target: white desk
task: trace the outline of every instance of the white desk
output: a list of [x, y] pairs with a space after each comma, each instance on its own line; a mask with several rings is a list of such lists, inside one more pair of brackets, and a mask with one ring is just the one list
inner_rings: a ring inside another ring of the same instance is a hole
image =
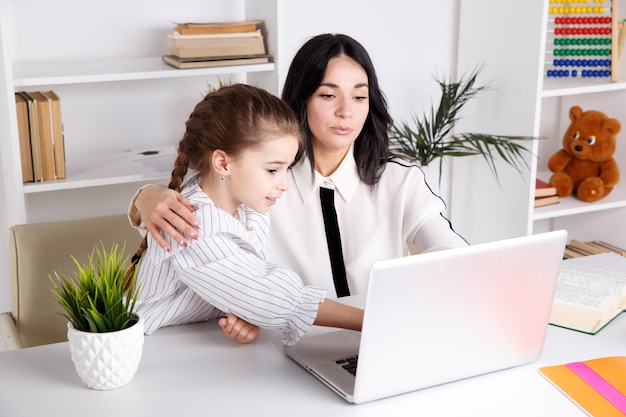
[[543, 355], [536, 363], [361, 405], [350, 405], [300, 368], [281, 352], [278, 333], [266, 331], [252, 345], [239, 345], [225, 338], [215, 322], [165, 328], [146, 338], [143, 357], [137, 373], [129, 385], [112, 391], [92, 391], [84, 385], [75, 372], [67, 344], [63, 343], [0, 353], [0, 417], [62, 416], [99, 417], [218, 415], [247, 416], [285, 416], [290, 415], [324, 417], [329, 416], [492, 416], [582, 416], [586, 415], [536, 372], [539, 366], [612, 355], [626, 355], [626, 314], [621, 315], [598, 334], [593, 336], [550, 326]]

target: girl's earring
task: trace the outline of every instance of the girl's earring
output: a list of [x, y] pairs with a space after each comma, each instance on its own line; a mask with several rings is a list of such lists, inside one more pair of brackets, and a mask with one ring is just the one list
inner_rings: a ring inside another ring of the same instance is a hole
[[224, 181], [224, 177], [222, 174], [220, 177], [221, 182], [222, 181]]

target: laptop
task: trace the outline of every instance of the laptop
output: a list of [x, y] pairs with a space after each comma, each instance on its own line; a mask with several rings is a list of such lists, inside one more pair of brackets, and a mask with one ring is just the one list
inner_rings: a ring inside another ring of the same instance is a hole
[[566, 230], [555, 231], [377, 262], [371, 267], [367, 295], [363, 296], [365, 312], [362, 331], [337, 330], [305, 336], [293, 346], [284, 346], [284, 353], [349, 402], [359, 404], [534, 362], [539, 358], [542, 352], [554, 294], [567, 237]]

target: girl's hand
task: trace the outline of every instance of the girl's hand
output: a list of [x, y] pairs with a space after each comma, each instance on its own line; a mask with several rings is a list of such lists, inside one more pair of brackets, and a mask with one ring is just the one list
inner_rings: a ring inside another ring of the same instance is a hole
[[228, 317], [220, 318], [218, 322], [220, 327], [223, 329], [225, 335], [229, 336], [237, 342], [243, 344], [248, 344], [255, 340], [259, 333], [260, 328], [238, 317], [231, 313]]
[[194, 239], [198, 237], [196, 229], [200, 226], [198, 220], [193, 214], [194, 208], [187, 199], [182, 196], [176, 191], [154, 185], [148, 185], [141, 190], [135, 201], [135, 206], [138, 211], [147, 229], [159, 245], [166, 250], [171, 250], [161, 235], [160, 230], [169, 235], [182, 246], [186, 246], [185, 236]]

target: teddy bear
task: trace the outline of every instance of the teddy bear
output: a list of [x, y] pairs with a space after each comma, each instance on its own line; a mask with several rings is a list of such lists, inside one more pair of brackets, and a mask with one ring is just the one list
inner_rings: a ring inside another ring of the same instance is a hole
[[619, 166], [613, 157], [616, 147], [616, 135], [621, 131], [621, 124], [617, 119], [609, 118], [605, 113], [595, 110], [583, 111], [580, 106], [574, 105], [569, 109], [569, 117], [571, 122], [562, 139], [562, 148], [552, 155], [548, 162], [548, 167], [553, 174], [548, 182], [556, 188], [558, 197], [564, 197], [574, 193], [579, 200], [586, 202], [593, 202], [599, 200], [608, 195], [619, 180]]

